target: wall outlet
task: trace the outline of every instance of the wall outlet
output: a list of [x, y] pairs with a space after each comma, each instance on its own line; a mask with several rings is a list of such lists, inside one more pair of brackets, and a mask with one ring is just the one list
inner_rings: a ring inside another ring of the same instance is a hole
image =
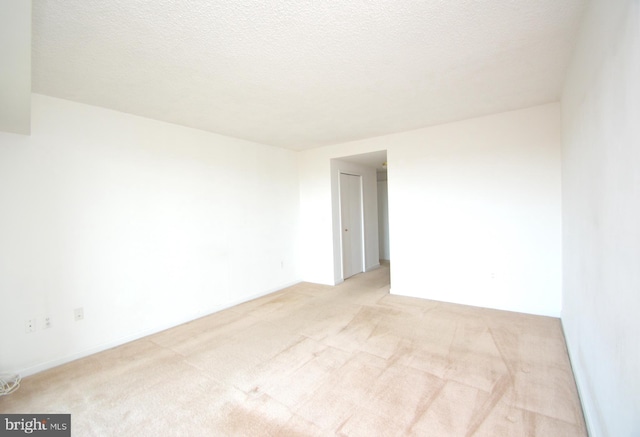
[[84, 319], [84, 311], [82, 307], [74, 309], [74, 320], [76, 321], [80, 321]]
[[28, 319], [25, 323], [25, 329], [26, 333], [31, 333], [36, 331], [36, 319]]
[[43, 320], [42, 330], [43, 329], [47, 329], [51, 328], [51, 317], [49, 316], [45, 316]]

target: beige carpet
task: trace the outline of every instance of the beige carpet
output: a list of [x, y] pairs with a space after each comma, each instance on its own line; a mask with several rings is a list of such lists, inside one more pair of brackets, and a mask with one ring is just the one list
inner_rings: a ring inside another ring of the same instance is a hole
[[61, 367], [24, 379], [20, 391], [0, 399], [1, 413], [72, 413], [73, 436], [218, 436], [306, 436], [321, 435], [378, 436], [586, 436], [584, 422], [558, 319], [497, 311], [388, 295], [389, 271], [386, 267], [354, 277], [337, 287], [303, 284]]

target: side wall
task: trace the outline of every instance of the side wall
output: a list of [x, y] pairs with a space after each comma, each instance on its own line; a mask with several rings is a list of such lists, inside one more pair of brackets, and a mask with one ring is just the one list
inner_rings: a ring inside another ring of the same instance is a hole
[[388, 214], [388, 197], [387, 180], [385, 175], [384, 180], [378, 180], [377, 184], [378, 194], [378, 204], [379, 212], [378, 216], [379, 238], [379, 256], [380, 260], [390, 261], [389, 231]]
[[640, 137], [640, 2], [631, 0], [593, 0], [587, 13], [563, 94], [563, 220], [564, 278], [562, 319], [568, 347], [591, 436], [640, 436]]
[[[39, 95], [32, 96], [33, 119], [31, 137], [0, 132], [0, 300], [4, 309], [0, 322], [0, 371], [18, 371], [27, 374], [157, 331], [297, 282], [296, 235], [299, 197], [296, 153], [103, 109]], [[25, 334], [25, 320], [36, 319], [36, 332]], [[74, 308], [84, 307], [84, 321], [74, 321]], [[51, 328], [45, 329], [44, 318], [51, 317]]]
[[560, 104], [547, 104], [542, 106], [306, 151], [300, 153], [301, 225], [303, 241], [301, 247], [302, 279], [314, 282], [331, 283], [334, 279], [334, 261], [331, 244], [332, 240], [330, 159], [387, 149], [390, 244], [393, 248], [391, 275], [392, 293], [472, 305], [555, 316], [560, 315], [561, 275], [560, 167]]

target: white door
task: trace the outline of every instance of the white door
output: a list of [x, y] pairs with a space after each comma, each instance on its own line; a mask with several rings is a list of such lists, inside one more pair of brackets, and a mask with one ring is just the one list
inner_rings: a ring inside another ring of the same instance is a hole
[[340, 195], [341, 217], [342, 245], [343, 275], [343, 280], [363, 271], [363, 232], [362, 199], [361, 176], [340, 173]]

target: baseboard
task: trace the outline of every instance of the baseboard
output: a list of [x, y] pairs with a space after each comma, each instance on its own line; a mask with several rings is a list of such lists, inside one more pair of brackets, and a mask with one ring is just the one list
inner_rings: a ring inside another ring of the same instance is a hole
[[569, 346], [564, 325], [564, 321], [560, 318], [563, 335], [568, 356], [580, 402], [587, 430], [587, 434], [590, 436], [598, 436], [603, 434], [599, 432], [600, 427], [597, 418], [597, 409], [592, 408], [592, 403], [587, 400], [592, 399], [589, 395], [588, 385], [584, 379], [581, 372], [577, 371], [575, 364], [578, 362], [572, 354], [572, 350]]
[[365, 271], [368, 272], [369, 272], [376, 269], [380, 268], [381, 265], [379, 263], [372, 266], [368, 267], [367, 267]]
[[110, 341], [82, 351], [51, 360], [13, 372], [25, 377], [30, 376], [55, 367], [125, 344], [192, 321], [258, 298], [271, 294], [302, 282], [298, 280], [288, 283], [282, 284], [281, 286], [263, 291], [238, 300], [223, 304], [215, 308], [213, 311], [209, 310], [195, 313], [184, 317], [178, 318], [170, 322], [137, 332], [133, 334]]
[[560, 319], [561, 312], [546, 312], [531, 310], [527, 308], [510, 307], [494, 305], [489, 305], [483, 302], [468, 302], [465, 300], [461, 300], [445, 299], [441, 296], [424, 296], [423, 293], [415, 293], [415, 288], [412, 288], [408, 293], [405, 288], [396, 286], [395, 288], [390, 287], [390, 294], [400, 296], [422, 299], [451, 304], [462, 305], [477, 308], [482, 308], [530, 315]]

